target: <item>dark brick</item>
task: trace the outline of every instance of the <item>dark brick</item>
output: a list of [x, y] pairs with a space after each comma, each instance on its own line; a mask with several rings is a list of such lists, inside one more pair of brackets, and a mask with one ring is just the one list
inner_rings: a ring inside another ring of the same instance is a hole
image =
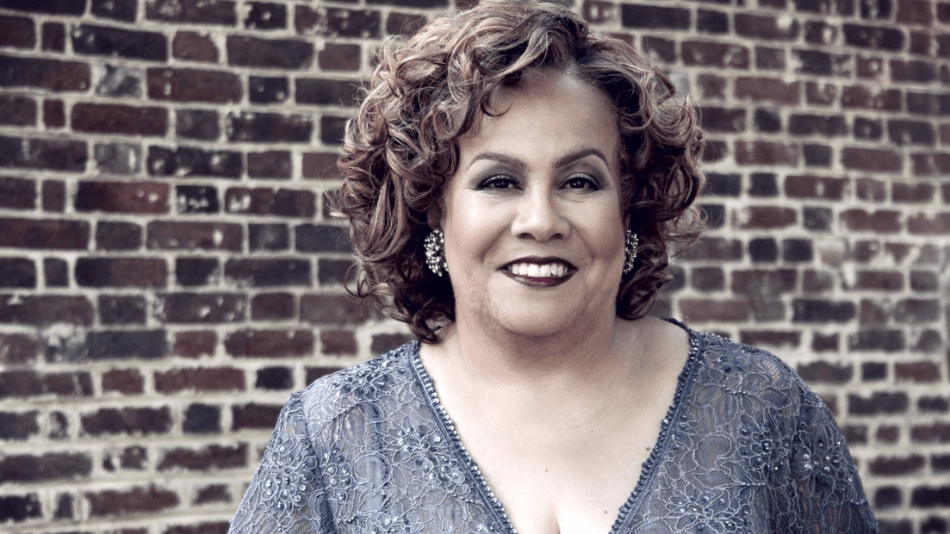
[[832, 159], [832, 148], [824, 145], [808, 144], [804, 144], [802, 148], [803, 157], [806, 165], [817, 167], [830, 167]]
[[305, 69], [311, 65], [314, 53], [314, 45], [308, 41], [292, 39], [265, 39], [246, 36], [228, 35], [226, 43], [229, 65], [237, 66], [290, 69]]
[[217, 0], [210, 2], [203, 0], [156, 0], [146, 3], [146, 19], [172, 23], [203, 24], [233, 26], [237, 24], [236, 2], [229, 0]]
[[0, 412], [0, 439], [7, 440], [28, 440], [31, 436], [39, 433], [40, 429], [37, 421], [38, 411], [31, 411], [22, 413], [6, 412]]
[[778, 258], [778, 246], [776, 241], [771, 238], [757, 238], [750, 240], [748, 247], [750, 258], [753, 262], [775, 262]]
[[632, 4], [621, 4], [621, 20], [623, 27], [656, 30], [666, 29], [671, 30], [689, 30], [691, 22], [691, 17], [689, 9]]
[[797, 271], [790, 269], [766, 270], [758, 269], [756, 270], [737, 270], [732, 273], [731, 289], [734, 294], [747, 296], [757, 299], [777, 297], [795, 290], [797, 279]]
[[784, 262], [792, 263], [801, 262], [809, 262], [813, 260], [814, 256], [814, 251], [811, 239], [782, 239], [782, 258]]
[[773, 173], [752, 173], [750, 176], [750, 186], [747, 192], [749, 196], [756, 197], [774, 197], [778, 195], [777, 176]]
[[761, 108], [757, 108], [754, 113], [753, 122], [755, 126], [755, 130], [761, 132], [776, 133], [782, 130], [782, 121], [781, 116], [777, 110]]
[[703, 260], [724, 261], [733, 261], [741, 259], [743, 255], [741, 241], [734, 239], [728, 239], [708, 236], [700, 238], [695, 246], [683, 252], [679, 257], [684, 260], [689, 261]]
[[682, 299], [679, 304], [684, 318], [689, 321], [693, 321], [699, 323], [712, 321], [719, 322], [744, 322], [749, 320], [750, 304], [747, 300], [733, 299]]
[[154, 373], [155, 391], [164, 394], [172, 394], [184, 391], [211, 392], [234, 391], [242, 391], [245, 387], [244, 372], [239, 369], [224, 367], [216, 367], [214, 368], [198, 368], [176, 369]]
[[43, 2], [36, 2], [32, 0], [0, 0], [0, 8], [29, 12], [59, 15], [83, 15], [85, 11], [86, 0], [47, 0]]
[[78, 285], [82, 287], [127, 287], [158, 288], [165, 287], [167, 279], [167, 271], [165, 259], [143, 258], [99, 258], [81, 257], [76, 260], [75, 267], [75, 278]]
[[337, 179], [341, 177], [337, 168], [337, 164], [338, 154], [334, 153], [314, 152], [308, 152], [303, 154], [302, 171], [304, 178], [328, 179]]
[[759, 77], [744, 77], [740, 76], [735, 79], [735, 97], [742, 100], [750, 100], [756, 102], [768, 101], [780, 105], [797, 105], [801, 99], [801, 90], [800, 83], [796, 81], [789, 82], [779, 79]]
[[912, 290], [921, 292], [936, 291], [939, 287], [939, 277], [936, 272], [924, 271], [910, 271], [910, 286]]
[[875, 415], [898, 414], [905, 413], [909, 405], [909, 401], [907, 395], [902, 392], [886, 393], [888, 392], [876, 392], [867, 398], [852, 394], [848, 394], [849, 414], [854, 415]]
[[721, 267], [694, 267], [691, 271], [691, 285], [698, 290], [703, 291], [711, 291], [722, 290], [725, 286], [725, 275]]
[[224, 342], [227, 353], [237, 357], [262, 357], [266, 358], [307, 356], [313, 354], [314, 344], [314, 338], [311, 330], [253, 330], [247, 329], [235, 332], [227, 337]]
[[57, 22], [44, 22], [41, 29], [42, 41], [41, 46], [42, 50], [46, 51], [63, 52], [65, 49], [65, 37], [66, 39], [65, 25]]
[[176, 33], [172, 43], [172, 54], [177, 59], [213, 63], [217, 62], [219, 58], [219, 52], [213, 40], [210, 36], [195, 32], [187, 31], [180, 31]]
[[426, 24], [427, 20], [425, 16], [413, 14], [396, 12], [395, 11], [388, 14], [385, 27], [387, 34], [408, 37], [414, 34]]
[[832, 200], [842, 200], [844, 195], [845, 187], [848, 184], [848, 180], [844, 178], [834, 178], [810, 175], [791, 175], [786, 177], [784, 184], [784, 191], [786, 196], [794, 198], [814, 198]]
[[123, 66], [115, 66], [106, 64], [105, 67], [105, 72], [96, 87], [96, 95], [107, 96], [117, 98], [141, 98], [143, 95], [143, 88], [145, 75], [143, 70], [139, 68]]
[[263, 293], [254, 296], [251, 301], [251, 316], [252, 320], [285, 320], [294, 318], [296, 310], [296, 305], [294, 296], [288, 293]]
[[330, 7], [326, 8], [324, 12], [320, 13], [308, 7], [297, 5], [295, 15], [295, 26], [298, 34], [316, 35], [327, 37], [374, 38], [382, 38], [381, 25], [381, 13], [377, 10], [360, 10]]
[[83, 433], [87, 435], [96, 436], [124, 434], [145, 436], [146, 435], [165, 434], [170, 431], [172, 425], [171, 410], [166, 406], [158, 408], [136, 408], [130, 407], [120, 408], [102, 408], [94, 412], [84, 414], [80, 416]]
[[136, 18], [137, 10], [136, 0], [92, 0], [91, 9], [92, 14], [101, 18], [107, 18], [125, 22], [135, 22]]
[[249, 404], [232, 406], [232, 431], [239, 431], [245, 429], [272, 430], [276, 424], [282, 405], [266, 405], [251, 403]]
[[729, 32], [729, 15], [721, 11], [717, 11], [704, 9], [698, 9], [697, 14], [696, 27], [699, 32], [715, 34], [724, 34]]
[[841, 365], [836, 365], [821, 361], [817, 361], [809, 364], [799, 364], [796, 369], [799, 374], [805, 381], [810, 383], [815, 382], [841, 384], [849, 382], [853, 375], [853, 367], [847, 364]]
[[754, 346], [788, 347], [792, 348], [799, 347], [801, 340], [801, 334], [797, 332], [771, 331], [772, 330], [760, 331], [754, 331], [744, 330], [740, 332], [740, 342]]
[[89, 512], [92, 517], [124, 516], [140, 514], [152, 514], [176, 507], [179, 503], [179, 497], [174, 491], [156, 488], [153, 484], [147, 488], [137, 487], [127, 491], [107, 490], [99, 492], [86, 491], [85, 496], [89, 504]]
[[256, 376], [255, 388], [269, 390], [285, 390], [293, 387], [293, 374], [291, 369], [284, 367], [267, 367], [257, 371]]
[[750, 62], [749, 48], [737, 45], [707, 41], [687, 40], [680, 45], [683, 64], [689, 66], [699, 66], [742, 69], [748, 69]]
[[239, 322], [245, 320], [247, 305], [247, 297], [242, 294], [220, 293], [171, 293], [160, 296], [156, 315], [158, 319], [166, 323], [189, 324], [206, 324]]
[[858, 209], [845, 210], [840, 215], [841, 221], [850, 231], [870, 231], [880, 233], [893, 233], [901, 230], [900, 218], [901, 212], [886, 210], [880, 210], [873, 212], [869, 212]]
[[893, 202], [902, 202], [927, 203], [932, 201], [936, 192], [936, 187], [930, 183], [915, 183], [911, 184], [898, 182], [893, 182], [892, 185], [891, 197]]
[[51, 258], [45, 258], [43, 262], [43, 266], [45, 283], [47, 287], [68, 287], [69, 283], [69, 268], [67, 262], [63, 260]]
[[32, 483], [44, 481], [79, 479], [84, 479], [90, 476], [92, 469], [92, 462], [89, 454], [77, 453], [47, 453], [40, 456], [36, 456], [24, 454], [15, 454], [5, 455], [0, 462], [0, 479], [6, 483], [15, 482], [23, 482]]
[[304, 286], [309, 287], [312, 282], [310, 263], [308, 260], [282, 259], [230, 259], [225, 263], [224, 272], [227, 281], [240, 287]]
[[861, 48], [890, 51], [895, 52], [903, 49], [905, 42], [904, 34], [901, 30], [877, 26], [871, 26], [849, 23], [845, 23], [842, 27], [845, 44]]
[[[343, 285], [352, 266], [353, 262], [349, 260], [343, 260], [328, 258], [318, 258], [318, 279], [321, 286], [336, 285]], [[670, 286], [666, 285], [663, 289], [670, 290]]]
[[213, 484], [199, 488], [193, 503], [195, 505], [200, 505], [214, 503], [232, 503], [232, 498], [227, 485], [221, 484]]
[[271, 77], [249, 76], [248, 89], [249, 100], [253, 103], [263, 104], [278, 103], [286, 101], [290, 95], [288, 80], [286, 77]]
[[866, 382], [883, 380], [887, 378], [887, 363], [871, 362], [866, 362], [861, 365], [862, 373], [861, 380]]
[[176, 448], [163, 451], [163, 456], [157, 467], [159, 472], [183, 470], [190, 471], [204, 471], [245, 467], [247, 461], [248, 447], [246, 443], [240, 443], [233, 446], [212, 445], [199, 449]]
[[221, 429], [221, 412], [219, 407], [215, 406], [200, 404], [192, 404], [187, 409], [185, 415], [185, 419], [183, 423], [183, 431], [187, 434], [219, 433]]
[[738, 226], [749, 229], [768, 229], [788, 227], [795, 224], [797, 216], [795, 210], [790, 208], [786, 208], [771, 206], [749, 206], [743, 210]]
[[911, 501], [911, 505], [916, 508], [944, 508], [950, 506], [950, 486], [931, 487], [927, 486], [916, 487], [912, 490]]
[[116, 213], [154, 214], [169, 213], [169, 185], [162, 183], [136, 182], [132, 183], [99, 181], [95, 182], [81, 181], [78, 185], [75, 200], [76, 211], [83, 212], [98, 211]]
[[137, 135], [146, 136], [164, 136], [168, 128], [168, 110], [160, 107], [137, 107], [114, 104], [97, 104], [80, 102], [72, 107], [71, 121], [74, 131], [103, 134]]
[[81, 221], [57, 220], [44, 220], [9, 218], [0, 218], [0, 247], [43, 249], [85, 250], [89, 239], [89, 228], [88, 223]]
[[241, 225], [228, 223], [155, 221], [148, 224], [146, 246], [150, 249], [177, 250], [208, 250], [241, 251], [243, 234]]
[[32, 260], [25, 258], [0, 258], [0, 287], [7, 288], [35, 288], [37, 284], [36, 264]]
[[155, 146], [149, 146], [147, 166], [150, 175], [182, 177], [205, 176], [227, 178], [239, 178], [243, 172], [243, 159], [240, 152], [223, 150], [219, 151], [206, 151], [200, 148], [179, 146], [174, 149]]
[[137, 395], [144, 393], [144, 378], [136, 369], [113, 369], [104, 373], [102, 377], [102, 387], [104, 392], [118, 392], [127, 395]]
[[312, 294], [301, 297], [300, 306], [300, 312], [301, 320], [314, 324], [327, 325], [361, 324], [371, 319], [378, 318], [379, 314], [376, 309], [372, 307], [367, 303], [361, 304], [347, 295], [322, 294]]
[[643, 53], [654, 59], [663, 63], [671, 64], [676, 62], [677, 58], [677, 53], [676, 48], [677, 44], [672, 40], [643, 35], [641, 39], [641, 48]]
[[151, 68], [147, 70], [148, 98], [155, 100], [167, 100], [183, 102], [203, 102], [223, 104], [239, 102], [242, 98], [243, 93], [242, 84], [239, 76], [229, 72], [188, 69]]
[[226, 130], [229, 141], [262, 142], [278, 142], [305, 143], [310, 142], [313, 128], [312, 122], [308, 116], [302, 115], [287, 115], [275, 113], [264, 113], [242, 112], [238, 114], [230, 112], [226, 118]]
[[856, 317], [857, 309], [854, 303], [845, 301], [838, 302], [821, 300], [800, 299], [796, 299], [792, 302], [794, 311], [793, 322], [841, 323], [848, 322]]
[[168, 348], [165, 330], [122, 330], [120, 331], [113, 331], [91, 332], [87, 335], [88, 357], [93, 360], [122, 359], [144, 359], [148, 360], [164, 358], [168, 353]]
[[346, 117], [342, 117], [323, 115], [320, 122], [320, 139], [323, 144], [331, 146], [338, 146], [343, 143], [345, 132], [345, 126], [348, 119]]
[[[897, 507], [901, 505], [902, 500], [901, 491], [899, 488], [892, 486], [885, 486], [877, 489], [874, 495], [873, 504], [875, 509], [884, 509]], [[906, 534], [910, 534], [909, 530]]]
[[37, 103], [34, 99], [26, 97], [13, 95], [0, 95], [0, 125], [19, 126], [35, 126], [37, 121], [38, 111]]
[[755, 65], [758, 70], [785, 70], [786, 66], [786, 54], [784, 49], [758, 46], [755, 50]]
[[738, 36], [768, 41], [773, 40], [791, 40], [797, 38], [799, 34], [799, 25], [797, 20], [792, 20], [790, 24], [780, 23], [778, 17], [766, 15], [756, 15], [744, 13], [735, 13], [734, 20], [735, 32]]
[[287, 27], [287, 7], [281, 4], [266, 2], [249, 2], [250, 9], [243, 22], [245, 28], [261, 30], [282, 29]]
[[60, 100], [44, 100], [43, 105], [43, 122], [46, 127], [50, 129], [57, 129], [65, 126], [65, 112], [63, 102]]
[[844, 108], [854, 108], [887, 111], [900, 111], [902, 106], [902, 96], [900, 91], [895, 89], [885, 89], [875, 92], [864, 86], [848, 86], [843, 89], [841, 103]]
[[888, 138], [891, 142], [897, 145], [901, 145], [914, 144], [932, 146], [936, 144], [936, 131], [929, 122], [891, 119], [887, 123]]
[[247, 154], [247, 166], [248, 176], [254, 178], [270, 178], [287, 179], [291, 178], [293, 164], [290, 151], [268, 151], [266, 152], [251, 152]]
[[348, 106], [352, 106], [359, 102], [360, 83], [356, 81], [323, 79], [305, 78], [298, 78], [295, 82], [295, 96], [297, 103], [304, 104]]
[[295, 227], [295, 239], [297, 252], [349, 252], [351, 248], [348, 237], [348, 231], [345, 227], [339, 226], [308, 224], [303, 224]]
[[354, 44], [326, 43], [323, 49], [317, 53], [317, 62], [321, 70], [326, 71], [342, 71], [355, 72], [360, 70], [361, 64], [361, 49], [359, 45]]
[[73, 398], [82, 397], [90, 397], [93, 393], [92, 379], [88, 373], [42, 373], [24, 370], [0, 372], [0, 399], [13, 397], [22, 398], [50, 395]]
[[918, 362], [899, 362], [895, 364], [895, 377], [900, 381], [911, 381], [919, 383], [935, 383], [941, 380], [941, 375], [939, 366], [935, 362], [922, 361]]
[[808, 207], [803, 207], [803, 226], [806, 230], [828, 232], [832, 231], [832, 226], [834, 219], [834, 213], [830, 208]]
[[855, 138], [859, 139], [876, 140], [881, 140], [883, 133], [883, 122], [879, 119], [872, 119], [864, 117], [856, 117], [853, 126], [853, 131]]
[[903, 299], [898, 302], [895, 312], [895, 320], [899, 323], [919, 324], [929, 322], [939, 321], [941, 314], [941, 302], [937, 299]]
[[[322, 330], [320, 334], [321, 353], [333, 355], [348, 354], [356, 354], [357, 350], [357, 342], [353, 331], [349, 330], [336, 330], [331, 329], [327, 330]], [[308, 376], [307, 383], [314, 381]]]
[[892, 82], [931, 83], [938, 79], [937, 65], [935, 63], [918, 60], [891, 60], [889, 64]]
[[180, 109], [176, 111], [176, 136], [185, 138], [212, 141], [218, 139], [220, 132], [218, 113], [214, 110]]
[[220, 210], [216, 187], [212, 186], [201, 186], [179, 185], [175, 189], [177, 212], [180, 214], [197, 214], [218, 213]]
[[74, 519], [73, 510], [73, 498], [71, 494], [66, 493], [62, 493], [56, 496], [56, 502], [53, 514], [53, 519], [57, 521], [62, 521]]
[[126, 222], [112, 221], [99, 221], [96, 226], [96, 232], [95, 237], [97, 250], [137, 250], [141, 248], [142, 244], [142, 229], [138, 224]]
[[848, 336], [848, 348], [852, 351], [871, 351], [898, 352], [904, 350], [906, 346], [905, 336], [903, 331], [898, 330], [876, 329], [862, 330]]
[[140, 296], [98, 295], [98, 304], [100, 323], [106, 325], [121, 324], [119, 325], [141, 324], [145, 324], [146, 318], [146, 302], [144, 297]]
[[703, 107], [700, 112], [700, 119], [704, 130], [714, 132], [743, 132], [746, 128], [746, 113], [744, 109], [739, 108], [735, 109], [715, 107]]
[[287, 250], [289, 246], [289, 232], [287, 226], [282, 224], [252, 224], [248, 225], [250, 251], [255, 251], [268, 250], [272, 251], [283, 250]]
[[225, 205], [228, 213], [235, 213], [266, 216], [301, 217], [309, 218], [314, 216], [316, 207], [316, 198], [314, 192], [283, 189], [251, 188], [229, 188], [225, 194]]
[[[81, 172], [85, 171], [88, 154], [86, 142], [54, 139], [19, 138], [0, 136], [0, 167], [32, 169], [71, 172]], [[2, 65], [2, 58], [0, 58], [0, 65]]]
[[60, 322], [74, 324], [91, 325], [93, 320], [93, 312], [91, 304], [85, 297], [77, 296], [59, 296], [53, 295], [31, 296], [16, 296], [7, 294], [0, 296], [0, 323], [14, 324], [43, 325]]
[[[42, 506], [37, 494], [34, 493], [21, 496], [19, 495], [10, 495], [0, 496], [0, 523], [5, 523], [8, 521], [17, 522], [21, 522], [42, 517]], [[10, 3], [12, 0], [0, 0], [0, 8], [5, 3]]]
[[807, 103], [825, 106], [830, 106], [835, 102], [838, 94], [838, 87], [834, 84], [809, 81], [805, 84], [806, 99]]
[[167, 39], [162, 33], [152, 32], [127, 30], [118, 28], [86, 24], [80, 24], [70, 32], [73, 50], [78, 54], [97, 55], [164, 62], [168, 59], [167, 49], [168, 45]]
[[784, 165], [797, 166], [799, 158], [799, 150], [797, 146], [767, 141], [735, 141], [735, 157], [738, 164], [745, 165]]
[[789, 120], [788, 131], [794, 135], [819, 135], [827, 137], [846, 135], [849, 130], [844, 117], [839, 115], [832, 116], [828, 116], [797, 114], [792, 114]]
[[13, 88], [35, 88], [58, 92], [69, 91], [87, 91], [91, 85], [91, 67], [86, 63], [45, 59], [10, 56], [0, 54], [0, 87]]
[[[11, 334], [0, 334], [0, 364], [9, 365], [31, 363], [36, 360], [37, 350], [37, 343], [34, 338], [25, 334], [9, 333]], [[0, 439], [3, 438], [2, 431], [0, 431]], [[2, 423], [2, 418], [0, 418], [0, 423]]]

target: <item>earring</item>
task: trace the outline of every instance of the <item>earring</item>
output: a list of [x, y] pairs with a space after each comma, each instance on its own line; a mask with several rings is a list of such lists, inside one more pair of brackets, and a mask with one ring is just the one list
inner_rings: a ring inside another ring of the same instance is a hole
[[444, 255], [444, 234], [441, 229], [437, 228], [431, 231], [424, 241], [424, 245], [426, 258], [426, 264], [433, 273], [440, 277], [442, 276], [443, 272], [448, 273], [448, 267]]
[[626, 230], [625, 249], [625, 260], [623, 270], [623, 274], [625, 275], [629, 273], [633, 270], [638, 248], [638, 235], [629, 229]]

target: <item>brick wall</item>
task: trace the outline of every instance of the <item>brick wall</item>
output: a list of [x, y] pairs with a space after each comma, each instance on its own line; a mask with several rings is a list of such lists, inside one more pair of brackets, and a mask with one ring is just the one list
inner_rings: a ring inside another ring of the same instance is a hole
[[[340, 281], [350, 262], [342, 226], [326, 217], [323, 194], [340, 185], [333, 165], [345, 118], [352, 114], [354, 87], [370, 73], [374, 48], [386, 37], [409, 31], [454, 6], [450, 0], [0, 0], [0, 532], [223, 533], [288, 394], [329, 371], [365, 359], [407, 339], [406, 330], [348, 299]], [[711, 184], [702, 201], [713, 227], [697, 248], [683, 257], [657, 311], [781, 354], [821, 394], [840, 419], [885, 532], [934, 533], [950, 530], [950, 352], [950, 3], [921, 0], [659, 0], [628, 4], [575, 0], [575, 7], [600, 30], [628, 40], [656, 59], [699, 106], [710, 143], [704, 160]]]

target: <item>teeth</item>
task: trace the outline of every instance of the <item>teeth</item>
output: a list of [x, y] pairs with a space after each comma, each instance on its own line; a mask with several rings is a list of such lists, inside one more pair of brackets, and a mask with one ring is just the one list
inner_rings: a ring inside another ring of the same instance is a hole
[[532, 263], [516, 263], [509, 266], [509, 271], [513, 274], [519, 276], [525, 276], [535, 278], [541, 278], [562, 277], [566, 275], [568, 270], [567, 266], [561, 263], [538, 264]]

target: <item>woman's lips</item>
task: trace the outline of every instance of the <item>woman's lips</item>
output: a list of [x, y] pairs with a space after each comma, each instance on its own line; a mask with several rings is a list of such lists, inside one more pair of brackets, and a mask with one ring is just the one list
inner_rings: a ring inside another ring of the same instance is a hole
[[557, 259], [535, 258], [525, 258], [508, 264], [501, 270], [508, 276], [519, 283], [532, 287], [553, 287], [564, 283], [576, 272], [575, 268], [565, 261]]

